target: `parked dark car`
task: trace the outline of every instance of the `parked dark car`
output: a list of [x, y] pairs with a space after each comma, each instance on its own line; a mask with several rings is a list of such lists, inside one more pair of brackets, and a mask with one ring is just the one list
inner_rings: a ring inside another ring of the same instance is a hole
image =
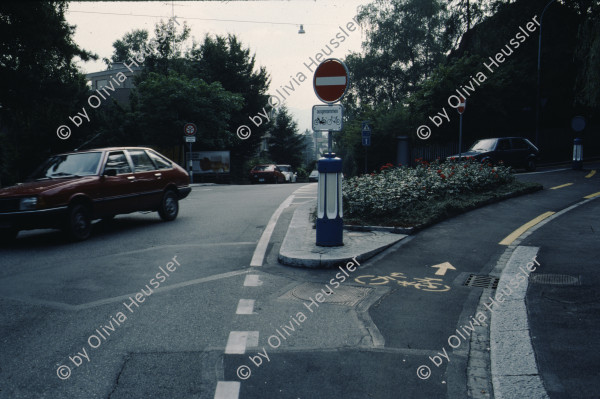
[[[502, 138], [492, 138], [479, 140], [473, 144], [467, 152], [460, 154], [464, 157], [471, 157], [484, 163], [498, 164], [501, 160], [505, 165], [517, 168], [525, 168], [531, 171], [535, 170], [539, 155], [539, 149], [527, 139], [519, 137], [504, 137]], [[458, 154], [447, 157], [447, 161], [454, 161], [458, 160]]]
[[279, 183], [283, 183], [287, 180], [284, 175], [278, 167], [274, 164], [264, 164], [262, 165], [256, 165], [250, 172], [250, 179], [252, 184], [257, 183], [265, 183], [269, 182], [277, 184]]
[[170, 221], [177, 217], [179, 208], [178, 201], [186, 197], [191, 191], [188, 173], [175, 163], [149, 148], [131, 147], [115, 147], [60, 154], [51, 157], [34, 172], [25, 183], [0, 189], [0, 240], [5, 241], [15, 238], [20, 230], [43, 228], [62, 228], [75, 240], [83, 240], [90, 237], [93, 219], [110, 219], [116, 215], [140, 211], [157, 211], [163, 220]]

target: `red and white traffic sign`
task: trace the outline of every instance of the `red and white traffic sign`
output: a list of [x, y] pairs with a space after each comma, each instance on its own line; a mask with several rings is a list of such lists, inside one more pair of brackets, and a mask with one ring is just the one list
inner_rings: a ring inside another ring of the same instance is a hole
[[195, 124], [193, 123], [186, 123], [184, 126], [184, 134], [187, 136], [194, 136], [197, 132], [197, 128]]
[[457, 110], [459, 114], [463, 114], [466, 108], [466, 99], [463, 97], [461, 97], [461, 101], [458, 105]]
[[313, 85], [315, 93], [322, 102], [329, 103], [334, 103], [340, 101], [344, 96], [349, 85], [349, 74], [347, 68], [343, 62], [337, 59], [332, 58], [324, 60], [315, 71], [313, 81]]

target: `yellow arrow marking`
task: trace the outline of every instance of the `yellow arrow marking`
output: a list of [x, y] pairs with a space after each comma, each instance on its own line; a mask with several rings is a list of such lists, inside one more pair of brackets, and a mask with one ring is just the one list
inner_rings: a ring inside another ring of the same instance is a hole
[[572, 185], [574, 184], [572, 183], [568, 183], [564, 184], [550, 188], [552, 190], [558, 189]]
[[591, 172], [584, 177], [586, 178], [590, 178], [596, 174], [596, 170], [591, 170], [593, 171], [589, 171]]
[[431, 266], [433, 268], [438, 268], [438, 269], [435, 273], [435, 275], [445, 275], [447, 270], [456, 270], [456, 268], [452, 266], [449, 262], [445, 262], [440, 264]]

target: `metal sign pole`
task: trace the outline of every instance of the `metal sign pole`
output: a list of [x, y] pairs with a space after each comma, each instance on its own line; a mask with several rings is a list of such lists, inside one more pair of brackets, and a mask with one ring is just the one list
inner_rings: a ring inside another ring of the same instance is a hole
[[193, 183], [193, 171], [192, 152], [192, 142], [190, 142], [189, 145], [189, 168], [190, 182]]
[[460, 116], [459, 121], [460, 119], [459, 126], [459, 161], [461, 160], [462, 148], [462, 125], [463, 115], [461, 112]]

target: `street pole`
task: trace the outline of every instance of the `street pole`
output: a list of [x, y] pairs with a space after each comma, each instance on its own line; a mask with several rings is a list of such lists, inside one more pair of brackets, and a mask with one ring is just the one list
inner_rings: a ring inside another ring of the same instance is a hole
[[463, 115], [461, 112], [459, 119], [459, 157], [459, 161], [461, 160], [462, 148], [462, 125]]
[[332, 131], [328, 131], [328, 153], [331, 154], [332, 152]]
[[364, 172], [365, 174], [369, 173], [367, 172], [368, 168], [367, 170], [368, 159], [367, 146], [365, 146], [365, 165]]
[[539, 136], [540, 114], [540, 103], [541, 99], [540, 96], [541, 74], [541, 54], [542, 34], [542, 30], [543, 18], [545, 13], [547, 9], [555, 0], [550, 0], [546, 5], [543, 10], [541, 14], [540, 21], [540, 25], [538, 45], [537, 72], [537, 77], [536, 100], [536, 120], [535, 141], [535, 145], [538, 146], [539, 144]]
[[189, 145], [189, 157], [188, 159], [190, 179], [190, 183], [193, 183], [193, 171], [192, 152], [192, 142], [190, 142]]

